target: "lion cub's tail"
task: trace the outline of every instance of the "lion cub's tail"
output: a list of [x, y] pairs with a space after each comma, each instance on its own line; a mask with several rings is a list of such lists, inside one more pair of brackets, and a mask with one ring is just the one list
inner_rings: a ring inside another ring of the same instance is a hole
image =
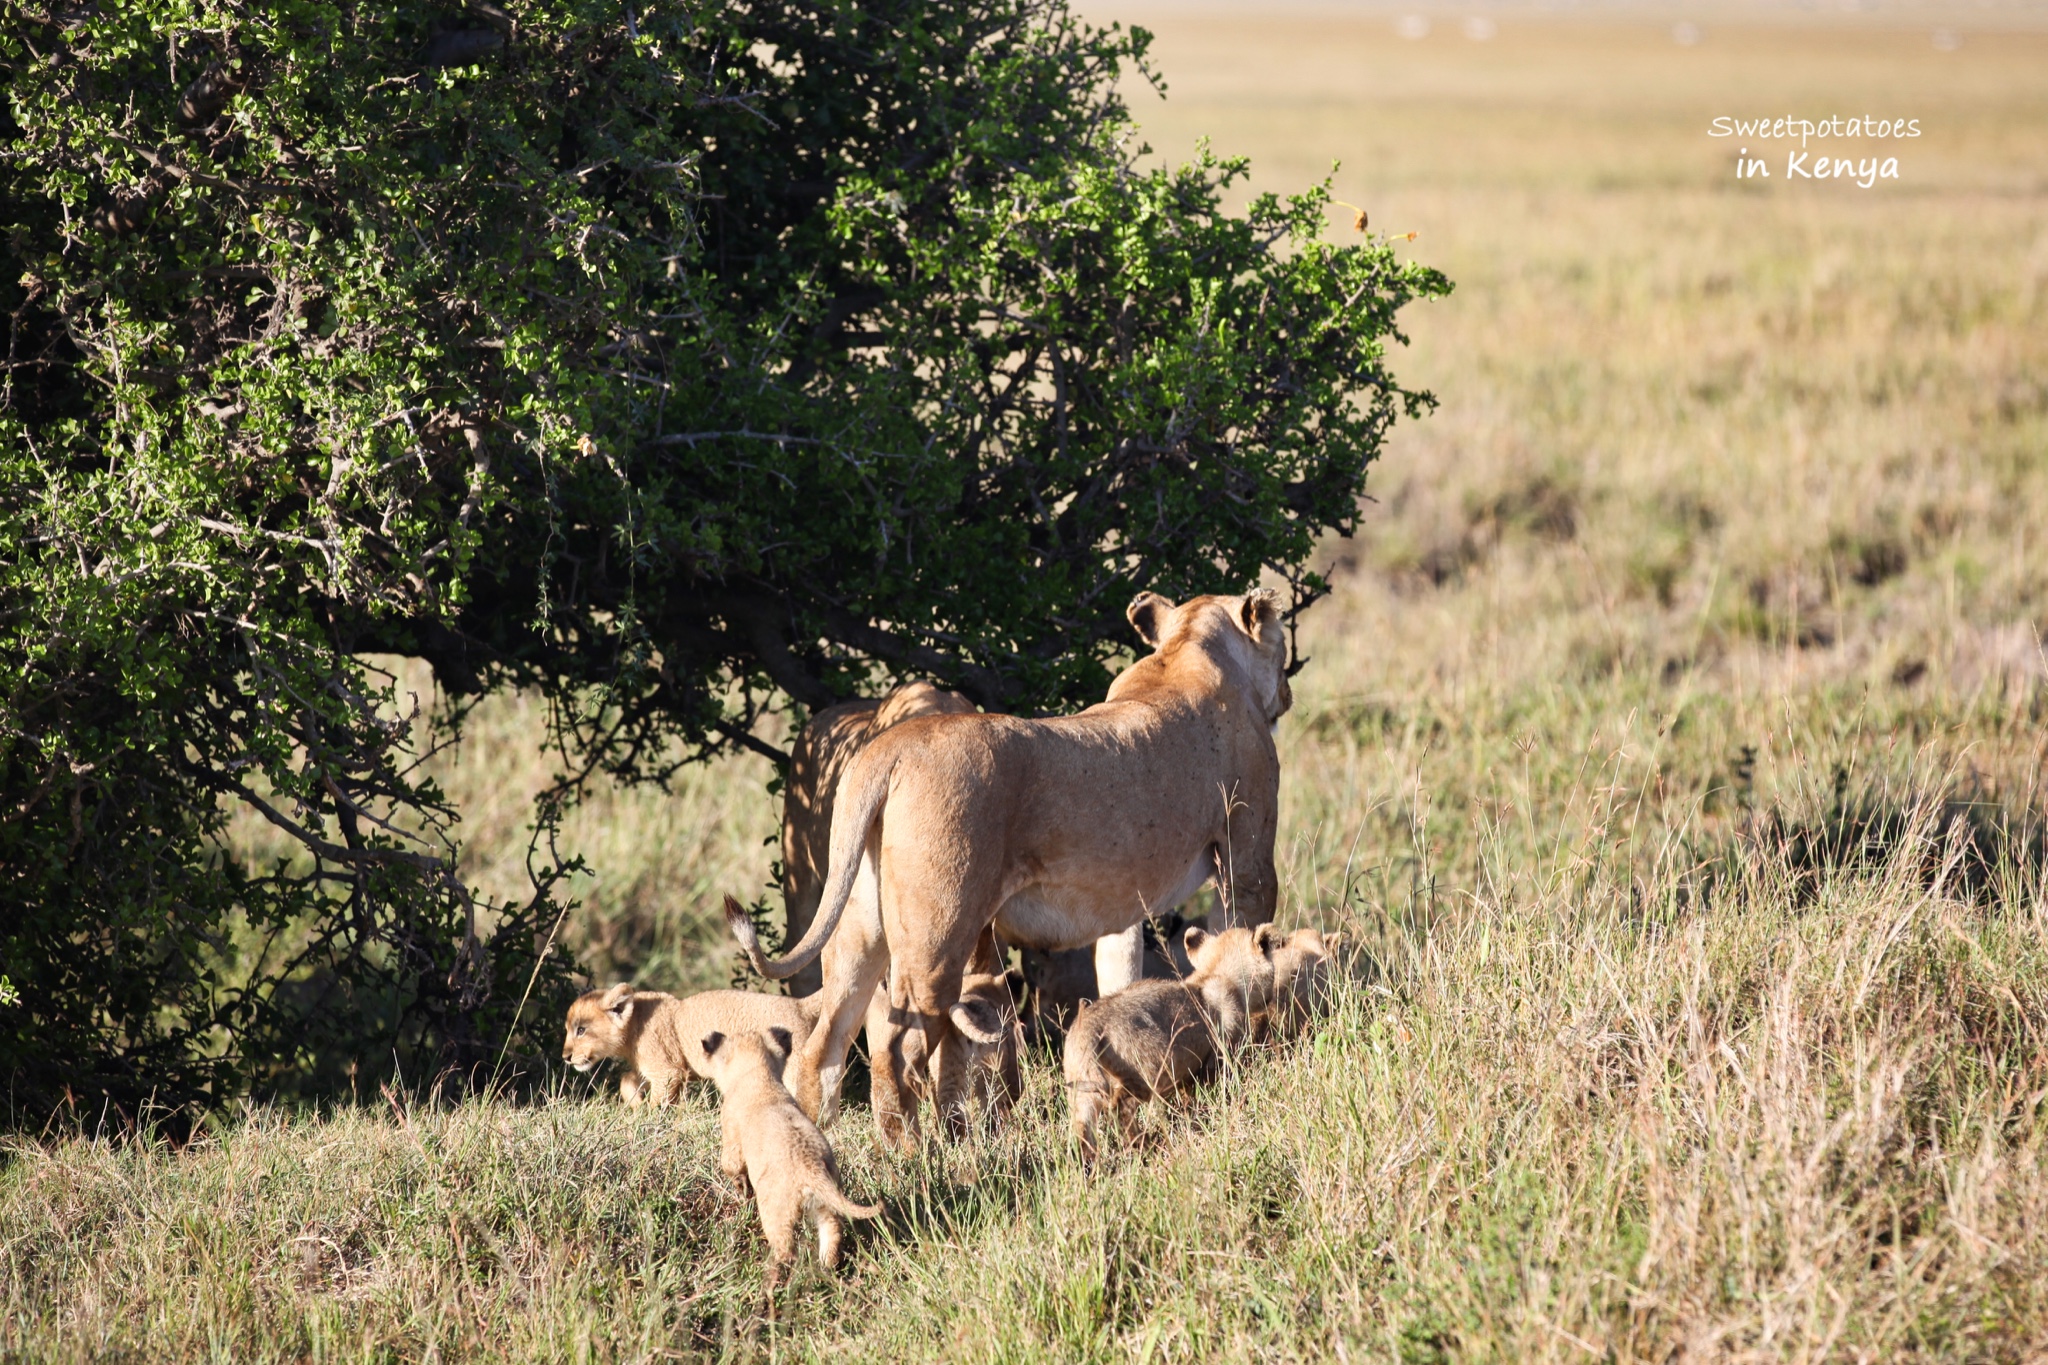
[[883, 1206], [880, 1202], [870, 1205], [864, 1205], [852, 1202], [835, 1185], [827, 1184], [806, 1187], [806, 1193], [814, 1203], [842, 1216], [864, 1219], [875, 1218], [882, 1210]]

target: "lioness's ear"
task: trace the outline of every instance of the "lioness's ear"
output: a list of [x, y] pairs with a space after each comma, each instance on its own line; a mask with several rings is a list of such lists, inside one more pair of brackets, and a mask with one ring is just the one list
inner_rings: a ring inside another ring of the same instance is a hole
[[1261, 640], [1263, 628], [1268, 624], [1278, 621], [1281, 613], [1279, 594], [1271, 588], [1256, 588], [1244, 597], [1240, 611], [1240, 623], [1248, 635], [1255, 641]]
[[715, 1053], [725, 1040], [725, 1036], [722, 1032], [714, 1031], [704, 1037], [701, 1041], [701, 1048], [707, 1058], [715, 1054]]
[[1256, 926], [1253, 935], [1254, 944], [1262, 955], [1270, 956], [1276, 946], [1275, 941], [1276, 936], [1274, 928], [1270, 922]]
[[1198, 950], [1207, 940], [1209, 936], [1206, 930], [1200, 925], [1188, 925], [1185, 931], [1183, 940], [1186, 951], [1191, 955]]
[[782, 1027], [771, 1027], [765, 1031], [768, 1038], [777, 1050], [786, 1056], [791, 1053], [793, 1046], [793, 1039], [791, 1031]]
[[1149, 646], [1157, 649], [1167, 616], [1174, 608], [1172, 601], [1148, 590], [1136, 596], [1127, 609], [1127, 617], [1139, 637]]
[[602, 1007], [622, 1022], [630, 1016], [634, 986], [629, 983], [620, 983], [607, 990], [600, 1003]]

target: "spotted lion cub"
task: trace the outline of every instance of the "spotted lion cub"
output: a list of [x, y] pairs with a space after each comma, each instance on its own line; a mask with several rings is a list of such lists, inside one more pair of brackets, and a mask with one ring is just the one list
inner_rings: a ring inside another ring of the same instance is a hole
[[841, 1189], [833, 1148], [783, 1084], [782, 1071], [794, 1044], [790, 1030], [773, 1026], [763, 1031], [730, 1036], [714, 1031], [700, 1040], [721, 1097], [721, 1171], [751, 1191], [772, 1256], [767, 1280], [772, 1290], [796, 1258], [796, 1239], [806, 1212], [817, 1222], [820, 1260], [828, 1270], [838, 1267], [844, 1217], [873, 1218], [882, 1207], [848, 1201]]
[[1197, 926], [1188, 927], [1184, 941], [1193, 970], [1184, 980], [1144, 979], [1082, 1009], [1064, 1041], [1063, 1070], [1070, 1093], [1073, 1132], [1088, 1162], [1097, 1156], [1096, 1130], [1105, 1114], [1114, 1111], [1119, 1128], [1128, 1130], [1142, 1101], [1173, 1094], [1213, 1073], [1222, 1058], [1248, 1041], [1255, 1017], [1271, 1009], [1274, 983], [1273, 950], [1276, 936], [1269, 924], [1254, 929], [1235, 928], [1212, 934]]
[[563, 1060], [579, 1072], [589, 1072], [602, 1060], [616, 1060], [625, 1067], [619, 1091], [629, 1106], [649, 1101], [658, 1106], [673, 1105], [692, 1076], [709, 1080], [712, 1074], [699, 1040], [709, 1032], [741, 1033], [780, 1026], [799, 1039], [806, 1037], [817, 1014], [814, 1001], [736, 990], [713, 990], [678, 999], [664, 992], [642, 991], [623, 983], [604, 990], [589, 991], [572, 1003], [566, 1020]]

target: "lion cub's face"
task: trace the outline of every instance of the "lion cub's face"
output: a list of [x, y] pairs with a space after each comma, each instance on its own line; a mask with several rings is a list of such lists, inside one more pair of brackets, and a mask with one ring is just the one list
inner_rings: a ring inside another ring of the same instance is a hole
[[1286, 990], [1293, 987], [1298, 978], [1318, 979], [1327, 972], [1333, 944], [1316, 928], [1301, 928], [1293, 931], [1275, 948], [1276, 989]]
[[625, 1029], [634, 1005], [631, 986], [622, 984], [603, 991], [587, 992], [571, 1004], [566, 1021], [562, 1059], [579, 1072], [590, 1072], [600, 1061], [627, 1057], [629, 1050]]

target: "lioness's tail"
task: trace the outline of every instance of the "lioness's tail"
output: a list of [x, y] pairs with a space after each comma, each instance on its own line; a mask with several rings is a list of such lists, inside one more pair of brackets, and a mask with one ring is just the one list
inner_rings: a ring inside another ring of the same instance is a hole
[[882, 1210], [883, 1206], [880, 1202], [870, 1205], [864, 1205], [851, 1202], [835, 1185], [827, 1184], [806, 1187], [806, 1192], [816, 1204], [842, 1216], [864, 1219], [875, 1218]]
[[743, 907], [729, 894], [725, 899], [726, 922], [754, 970], [769, 980], [785, 980], [797, 974], [817, 956], [833, 933], [851, 895], [869, 833], [884, 806], [895, 759], [870, 747], [856, 759], [842, 780], [834, 801], [827, 882], [816, 914], [803, 939], [778, 960], [769, 960], [760, 948], [755, 930]]

